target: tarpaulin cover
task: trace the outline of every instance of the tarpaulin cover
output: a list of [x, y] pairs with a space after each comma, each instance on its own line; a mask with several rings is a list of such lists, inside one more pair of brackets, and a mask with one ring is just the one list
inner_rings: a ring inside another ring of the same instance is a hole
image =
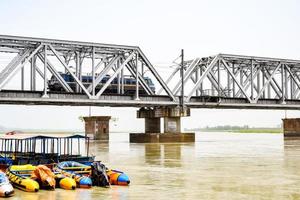
[[46, 183], [45, 182], [49, 184], [49, 186], [54, 187], [55, 187], [56, 184], [55, 177], [54, 173], [46, 166], [44, 165], [38, 165], [34, 171], [32, 172], [31, 177], [31, 178], [40, 180], [42, 183]]

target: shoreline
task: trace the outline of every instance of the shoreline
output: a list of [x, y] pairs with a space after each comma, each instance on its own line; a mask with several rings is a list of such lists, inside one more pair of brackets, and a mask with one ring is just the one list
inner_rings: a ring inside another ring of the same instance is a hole
[[234, 130], [230, 129], [226, 130], [227, 129], [196, 129], [190, 130], [192, 129], [184, 130], [187, 131], [206, 132], [221, 132], [238, 133], [248, 133], [246, 134], [255, 133], [273, 134], [282, 134], [283, 132], [284, 131], [280, 128], [251, 128], [247, 129], [238, 129]]

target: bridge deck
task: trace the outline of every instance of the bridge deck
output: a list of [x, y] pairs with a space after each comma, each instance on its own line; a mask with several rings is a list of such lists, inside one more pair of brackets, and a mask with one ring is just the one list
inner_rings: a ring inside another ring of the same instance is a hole
[[[66, 105], [75, 106], [100, 106], [123, 107], [142, 107], [149, 106], [147, 107], [164, 106], [179, 106], [178, 102], [174, 102], [167, 96], [158, 95], [156, 96], [140, 96], [140, 100], [135, 100], [135, 95], [103, 95], [98, 99], [89, 99], [86, 95], [77, 93], [78, 94], [68, 93], [59, 93], [49, 92], [49, 98], [42, 98], [43, 92], [23, 91], [7, 91], [0, 91], [0, 104], [30, 105], [51, 105], [62, 106]], [[234, 109], [277, 109], [281, 110], [292, 109], [300, 109], [300, 100], [286, 100], [284, 104], [280, 99], [261, 99], [255, 104], [249, 104], [246, 98], [227, 98], [214, 96], [200, 96], [191, 98], [190, 102], [187, 102], [185, 105], [192, 108], [211, 108]]]

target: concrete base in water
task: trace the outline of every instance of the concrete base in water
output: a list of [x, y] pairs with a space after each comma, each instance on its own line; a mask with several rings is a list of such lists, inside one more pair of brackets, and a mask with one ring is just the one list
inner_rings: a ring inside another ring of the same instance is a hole
[[283, 127], [284, 137], [287, 138], [295, 138], [299, 139], [300, 137], [300, 118], [285, 118], [287, 119], [283, 119]]
[[130, 143], [163, 143], [182, 142], [195, 142], [195, 133], [130, 133]]

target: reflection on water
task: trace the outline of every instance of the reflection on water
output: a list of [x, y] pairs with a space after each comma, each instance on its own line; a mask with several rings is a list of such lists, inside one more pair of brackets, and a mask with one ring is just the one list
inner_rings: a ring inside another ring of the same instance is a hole
[[127, 172], [132, 181], [129, 187], [114, 186], [108, 189], [104, 188], [94, 188], [90, 190], [80, 189], [73, 191], [66, 191], [59, 189], [55, 191], [43, 191], [33, 194], [17, 191], [16, 196], [10, 199], [27, 199], [34, 200], [49, 199], [53, 200], [62, 199], [166, 199], [300, 199], [300, 140], [284, 140], [282, 134], [244, 134], [222, 133], [196, 133], [196, 143], [190, 144], [171, 143], [167, 144], [129, 144], [128, 134], [122, 133], [112, 133], [108, 143], [92, 142], [90, 152], [96, 155], [96, 159], [102, 161], [109, 167]]
[[144, 144], [145, 148], [145, 162], [150, 165], [162, 165], [166, 167], [180, 167], [182, 162], [181, 161], [181, 151], [183, 144], [180, 145], [176, 143], [174, 144], [159, 144], [153, 143], [155, 144]]

